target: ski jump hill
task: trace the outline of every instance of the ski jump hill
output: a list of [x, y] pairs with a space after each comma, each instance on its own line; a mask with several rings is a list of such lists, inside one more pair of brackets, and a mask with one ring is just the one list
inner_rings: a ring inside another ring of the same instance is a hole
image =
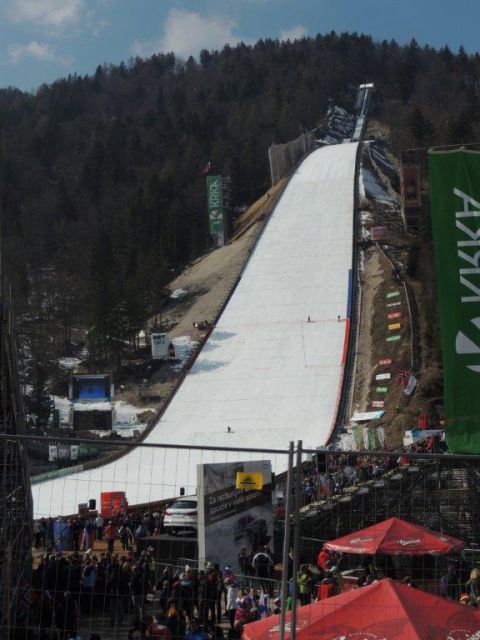
[[[146, 439], [146, 443], [277, 449], [287, 449], [290, 441], [302, 440], [306, 449], [326, 445], [335, 422], [348, 340], [349, 314], [353, 241], [354, 192], [357, 143], [325, 146], [309, 155], [296, 170], [264, 229], [228, 303], [216, 326], [168, 407]], [[125, 491], [130, 506], [178, 496], [182, 486], [188, 496], [196, 492], [198, 463], [271, 458], [274, 472], [286, 470], [287, 455], [158, 448], [137, 446], [115, 462], [32, 485], [35, 517], [75, 514], [79, 505], [94, 497], [98, 504], [101, 491]]]

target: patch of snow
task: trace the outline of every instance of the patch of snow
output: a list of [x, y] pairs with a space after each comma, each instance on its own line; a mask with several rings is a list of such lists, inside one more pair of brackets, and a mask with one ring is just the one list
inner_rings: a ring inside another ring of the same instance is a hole
[[59, 416], [60, 424], [68, 424], [69, 420], [69, 414], [71, 403], [69, 399], [61, 396], [53, 395], [52, 398], [53, 399], [55, 408], [59, 410]]
[[179, 289], [175, 289], [170, 295], [170, 298], [173, 299], [177, 299], [186, 295], [187, 291], [181, 288], [177, 288]]
[[395, 169], [393, 166], [382, 153], [378, 148], [372, 145], [370, 148], [375, 161], [384, 166], [384, 168], [388, 170], [389, 171], [394, 171]]
[[180, 371], [183, 367], [188, 358], [192, 352], [198, 344], [198, 342], [193, 340], [188, 336], [180, 336], [172, 340], [175, 350], [176, 357], [179, 359], [179, 362], [174, 363], [172, 366], [173, 370]]
[[367, 223], [373, 222], [373, 219], [370, 213], [366, 211], [361, 211], [360, 214], [360, 219], [362, 223], [362, 224]]
[[394, 200], [372, 171], [364, 167], [362, 167], [360, 175], [359, 188], [360, 196], [369, 198], [393, 208], [395, 207]]
[[112, 403], [108, 401], [91, 402], [86, 401], [86, 402], [74, 402], [74, 408], [76, 412], [97, 411], [103, 411], [108, 410], [112, 408]]
[[[111, 430], [120, 431], [124, 437], [133, 435], [134, 430], [143, 431], [147, 425], [143, 422], [139, 422], [138, 415], [146, 411], [151, 411], [156, 412], [156, 409], [149, 407], [138, 407], [121, 400], [112, 403], [106, 402], [95, 402], [75, 403], [75, 411], [102, 410], [107, 409], [113, 405], [115, 412], [116, 419]], [[59, 411], [60, 423], [65, 425], [68, 424], [71, 403], [69, 399], [61, 396], [53, 396], [55, 406]], [[92, 430], [91, 432], [100, 435], [108, 435], [109, 432]]]
[[60, 367], [66, 370], [71, 370], [78, 366], [82, 361], [81, 359], [74, 357], [66, 357], [61, 359], [60, 360], [59, 358], [58, 363]]
[[364, 271], [365, 269], [365, 254], [363, 250], [361, 251], [360, 252], [360, 260], [359, 267], [360, 271]]

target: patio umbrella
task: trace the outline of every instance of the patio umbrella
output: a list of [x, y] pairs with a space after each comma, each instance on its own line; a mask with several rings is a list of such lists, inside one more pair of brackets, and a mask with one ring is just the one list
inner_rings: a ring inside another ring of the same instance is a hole
[[[353, 590], [297, 609], [297, 640], [478, 640], [480, 636], [480, 611], [476, 608], [467, 607], [389, 579], [384, 579], [371, 585]], [[241, 640], [278, 640], [280, 628], [280, 616], [276, 615], [245, 625]], [[291, 611], [286, 617], [285, 640], [290, 638]]]
[[460, 551], [464, 546], [464, 542], [450, 536], [430, 530], [422, 526], [414, 524], [398, 518], [393, 517], [384, 521], [329, 542], [325, 543], [324, 548], [332, 551], [355, 554], [416, 555], [437, 555]]

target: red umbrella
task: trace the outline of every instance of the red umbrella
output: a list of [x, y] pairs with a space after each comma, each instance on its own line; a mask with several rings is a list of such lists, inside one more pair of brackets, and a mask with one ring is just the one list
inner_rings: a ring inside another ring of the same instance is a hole
[[419, 525], [413, 524], [398, 518], [393, 517], [375, 525], [347, 535], [330, 542], [325, 543], [324, 548], [333, 551], [356, 554], [419, 555], [436, 555], [459, 551], [464, 547], [464, 542], [460, 540], [428, 529]]
[[[371, 585], [353, 590], [297, 609], [297, 640], [478, 640], [480, 636], [480, 611], [475, 608], [466, 607], [389, 579], [384, 579]], [[245, 625], [241, 640], [279, 640], [280, 615], [276, 615]], [[290, 639], [290, 624], [291, 612], [287, 612], [285, 634], [286, 640]]]

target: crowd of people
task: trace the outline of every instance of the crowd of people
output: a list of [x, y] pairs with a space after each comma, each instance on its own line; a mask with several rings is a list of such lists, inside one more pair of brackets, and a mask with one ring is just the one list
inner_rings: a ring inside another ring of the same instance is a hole
[[328, 467], [321, 472], [315, 465], [304, 468], [302, 483], [303, 504], [306, 505], [316, 501], [327, 500], [343, 494], [346, 488], [362, 484], [371, 480], [376, 480], [402, 463], [400, 459], [389, 457], [375, 459], [352, 456], [347, 454], [328, 457]]
[[220, 623], [228, 624], [230, 636], [238, 638], [244, 623], [260, 618], [267, 612], [273, 595], [273, 561], [270, 549], [264, 546], [253, 553], [244, 547], [236, 558], [240, 569], [237, 576], [228, 565], [222, 571], [219, 566], [210, 564], [202, 571], [186, 565], [182, 568], [156, 563], [153, 550], [143, 539], [163, 532], [163, 510], [142, 512], [119, 513], [107, 519], [100, 515], [76, 516], [69, 518], [41, 519], [34, 522], [35, 546], [38, 550], [30, 584], [25, 585], [23, 605], [19, 610], [16, 628], [29, 630], [25, 637], [39, 639], [50, 638], [53, 629], [61, 640], [77, 637], [80, 621], [92, 621], [107, 615], [112, 629], [129, 625], [131, 638], [163, 637], [169, 640], [202, 640], [203, 636], [218, 638], [224, 635]]

